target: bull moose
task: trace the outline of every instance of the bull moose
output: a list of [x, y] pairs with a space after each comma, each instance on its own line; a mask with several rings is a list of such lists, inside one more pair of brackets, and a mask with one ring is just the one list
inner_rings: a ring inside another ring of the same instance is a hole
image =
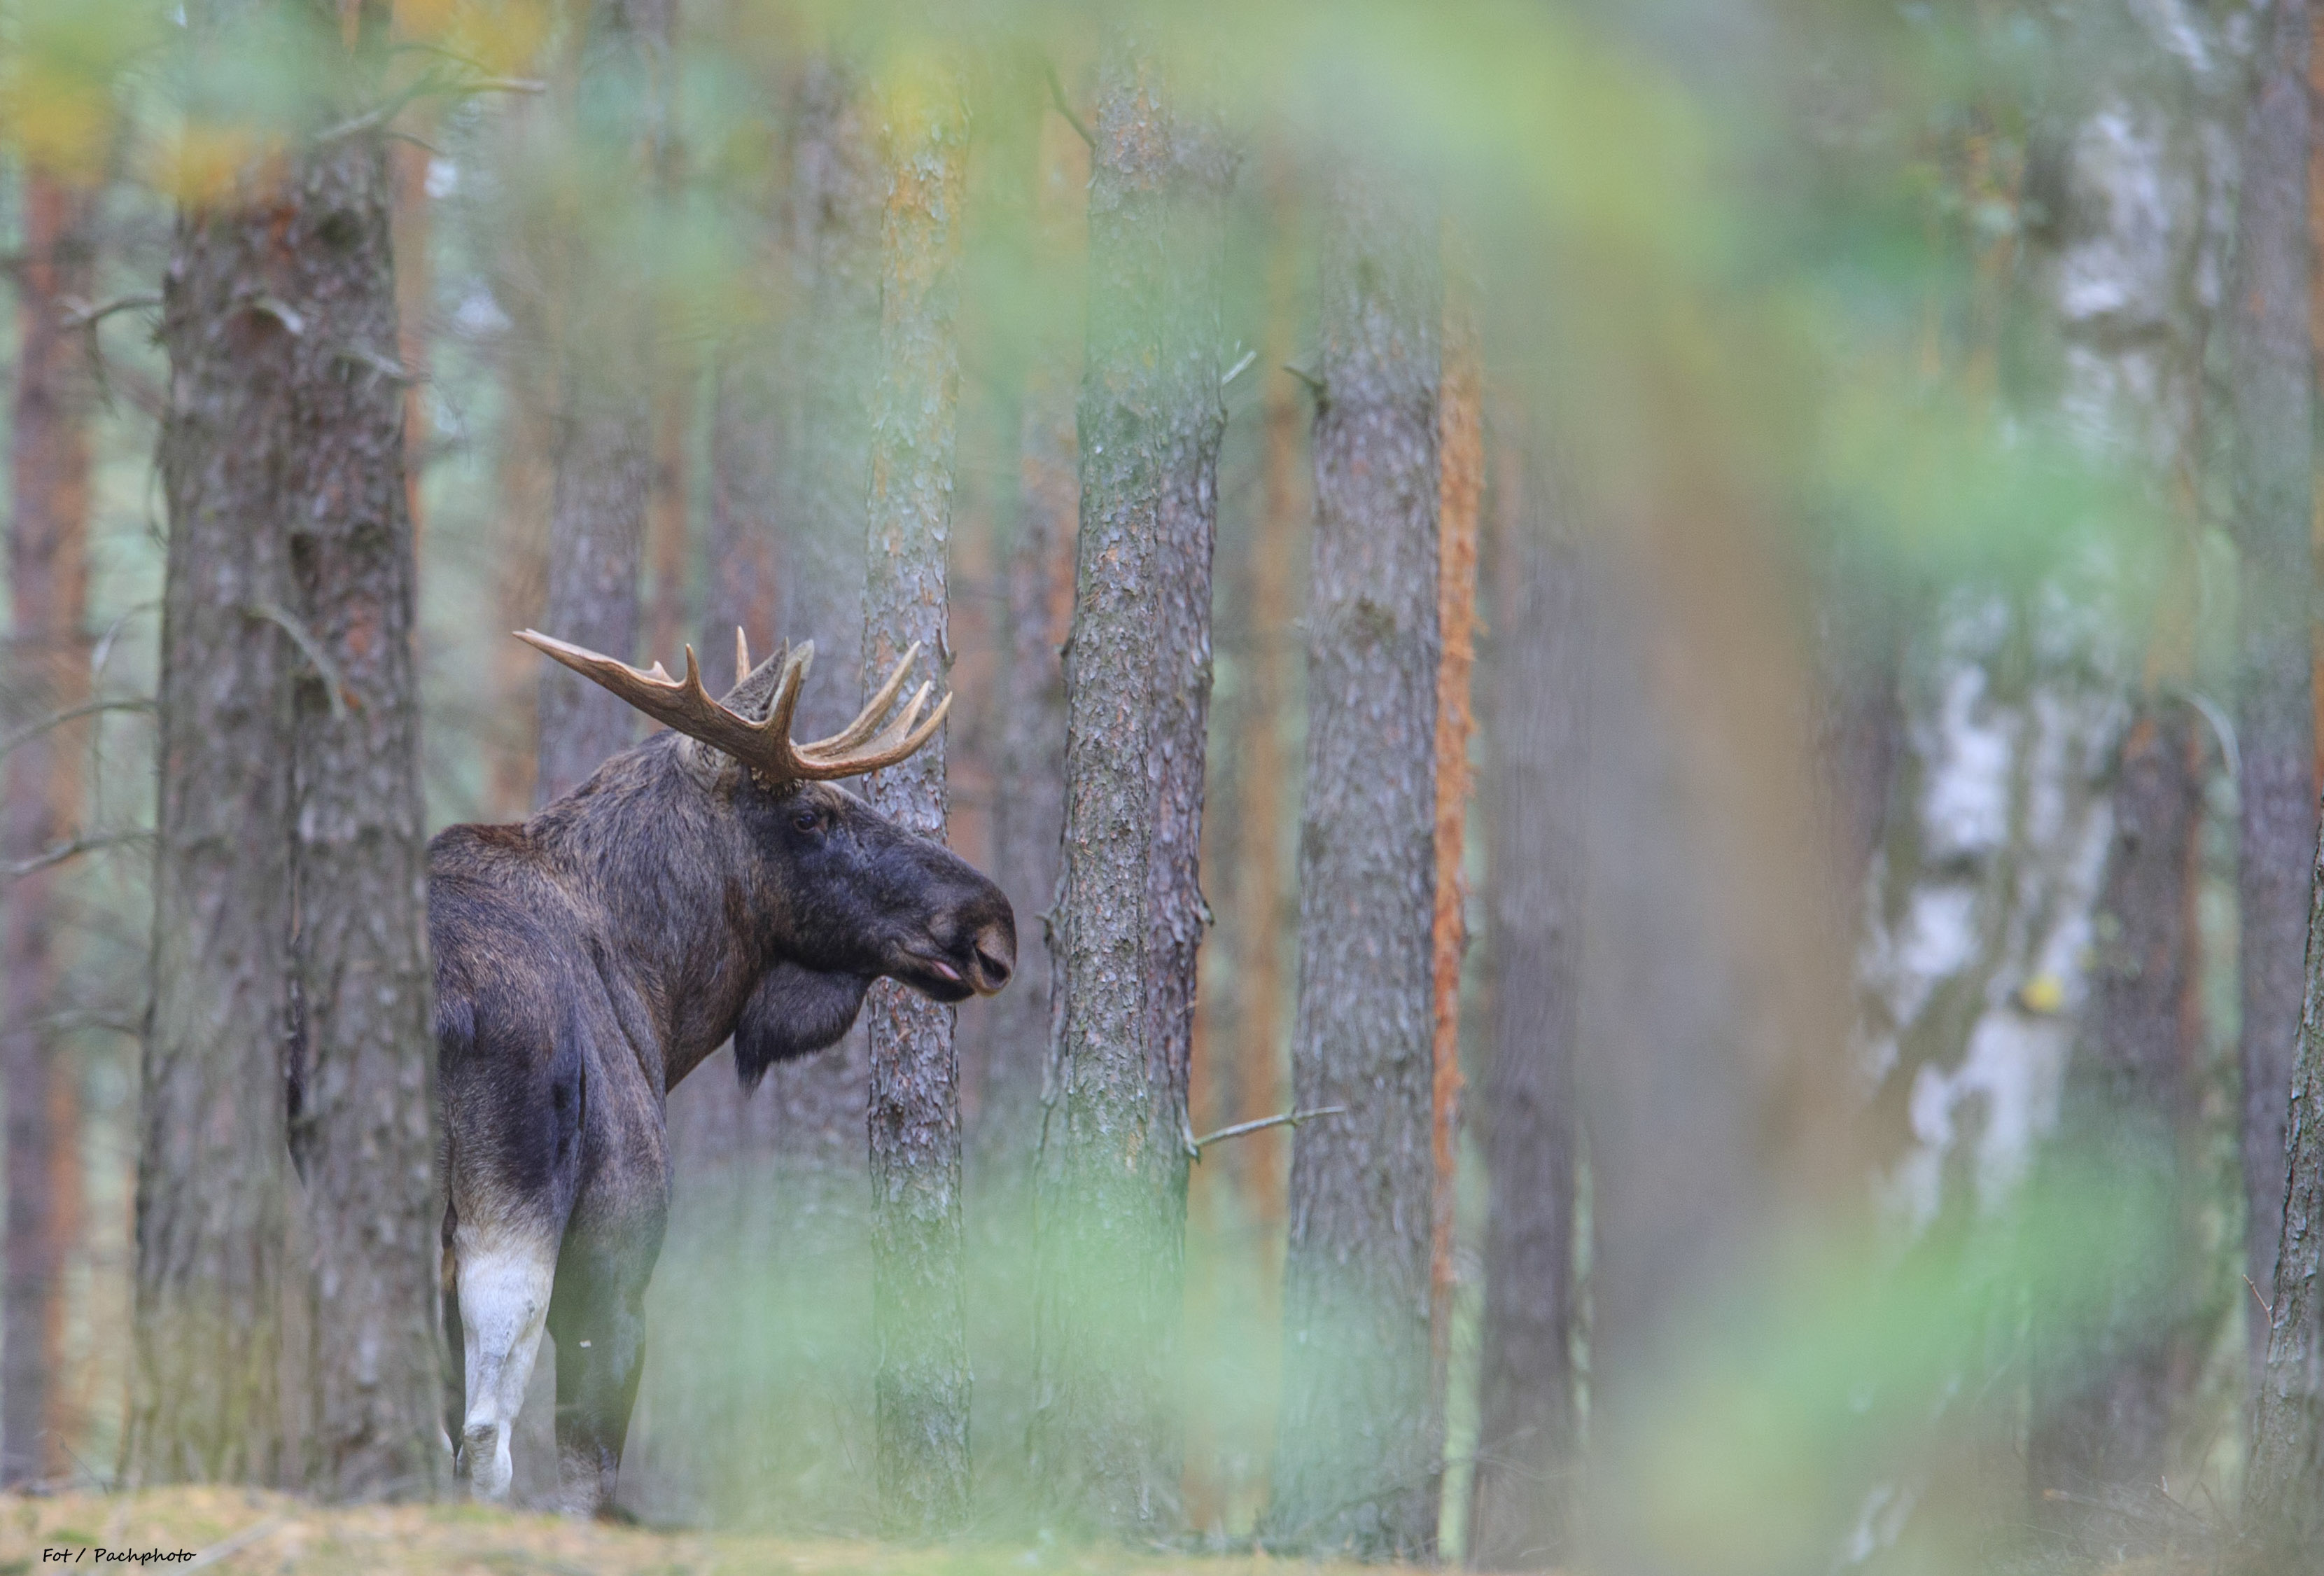
[[910, 833], [834, 783], [908, 758], [943, 725], [950, 696], [921, 721], [930, 686], [883, 725], [919, 648], [911, 649], [854, 722], [828, 740], [795, 743], [788, 732], [814, 650], [808, 642], [753, 667], [738, 629], [735, 686], [720, 700], [708, 696], [690, 647], [681, 681], [526, 630], [519, 637], [669, 728], [609, 760], [582, 785], [518, 825], [456, 825], [431, 843], [429, 908], [449, 1187], [443, 1232], [446, 1332], [464, 1359], [450, 1378], [449, 1429], [459, 1465], [480, 1498], [504, 1498], [511, 1482], [511, 1435], [544, 1329], [556, 1339], [559, 1500], [575, 1514], [608, 1511], [643, 1360], [642, 1298], [663, 1240], [672, 1179], [664, 1115], [667, 1092], [730, 1037], [746, 1092], [771, 1064], [833, 1046], [853, 1022], [872, 981], [883, 975], [946, 1003], [1000, 990], [1016, 962], [1013, 911], [1000, 888], [937, 843]]

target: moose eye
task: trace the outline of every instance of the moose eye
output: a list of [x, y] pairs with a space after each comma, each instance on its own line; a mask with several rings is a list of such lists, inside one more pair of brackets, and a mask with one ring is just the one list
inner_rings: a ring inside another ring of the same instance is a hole
[[792, 825], [799, 833], [812, 833], [817, 830], [820, 825], [820, 817], [817, 812], [812, 809], [800, 809], [792, 816]]

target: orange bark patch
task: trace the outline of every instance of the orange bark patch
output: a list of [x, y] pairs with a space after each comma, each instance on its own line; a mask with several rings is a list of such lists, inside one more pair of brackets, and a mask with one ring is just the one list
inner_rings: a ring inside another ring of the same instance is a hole
[[1482, 476], [1480, 358], [1473, 318], [1462, 290], [1448, 290], [1440, 388], [1439, 621], [1442, 651], [1437, 688], [1434, 852], [1436, 878], [1433, 932], [1434, 1036], [1432, 1101], [1433, 1212], [1430, 1292], [1432, 1350], [1440, 1381], [1447, 1361], [1452, 1308], [1458, 1105], [1462, 1082], [1459, 1059], [1459, 984], [1465, 940], [1462, 870], [1470, 783], [1468, 748], [1471, 729], [1471, 690], [1475, 655], [1478, 524]]

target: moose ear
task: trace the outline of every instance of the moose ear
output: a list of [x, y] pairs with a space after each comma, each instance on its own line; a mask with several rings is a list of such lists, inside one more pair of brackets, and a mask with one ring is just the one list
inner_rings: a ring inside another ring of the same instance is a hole
[[742, 1088], [753, 1091], [770, 1065], [821, 1051], [840, 1040], [853, 1022], [871, 982], [868, 976], [813, 972], [790, 962], [780, 962], [767, 972], [744, 1005], [733, 1034], [734, 1063]]

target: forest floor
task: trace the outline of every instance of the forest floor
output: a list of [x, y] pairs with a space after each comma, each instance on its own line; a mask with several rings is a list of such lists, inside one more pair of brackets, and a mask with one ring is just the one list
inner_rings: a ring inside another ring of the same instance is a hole
[[[175, 1488], [120, 1495], [0, 1496], [0, 1576], [42, 1571], [170, 1571], [213, 1570], [251, 1576], [1160, 1576], [1197, 1568], [1206, 1576], [1259, 1576], [1296, 1563], [1302, 1576], [1325, 1576], [1335, 1568], [1250, 1555], [1206, 1557], [1139, 1554], [1116, 1548], [973, 1544], [911, 1547], [848, 1540], [655, 1530], [568, 1521], [552, 1515], [497, 1510], [471, 1504], [326, 1507], [286, 1495], [235, 1488]], [[1394, 1567], [1369, 1566], [1364, 1576], [1381, 1576]], [[146, 1558], [134, 1566], [120, 1560], [123, 1553]]]

